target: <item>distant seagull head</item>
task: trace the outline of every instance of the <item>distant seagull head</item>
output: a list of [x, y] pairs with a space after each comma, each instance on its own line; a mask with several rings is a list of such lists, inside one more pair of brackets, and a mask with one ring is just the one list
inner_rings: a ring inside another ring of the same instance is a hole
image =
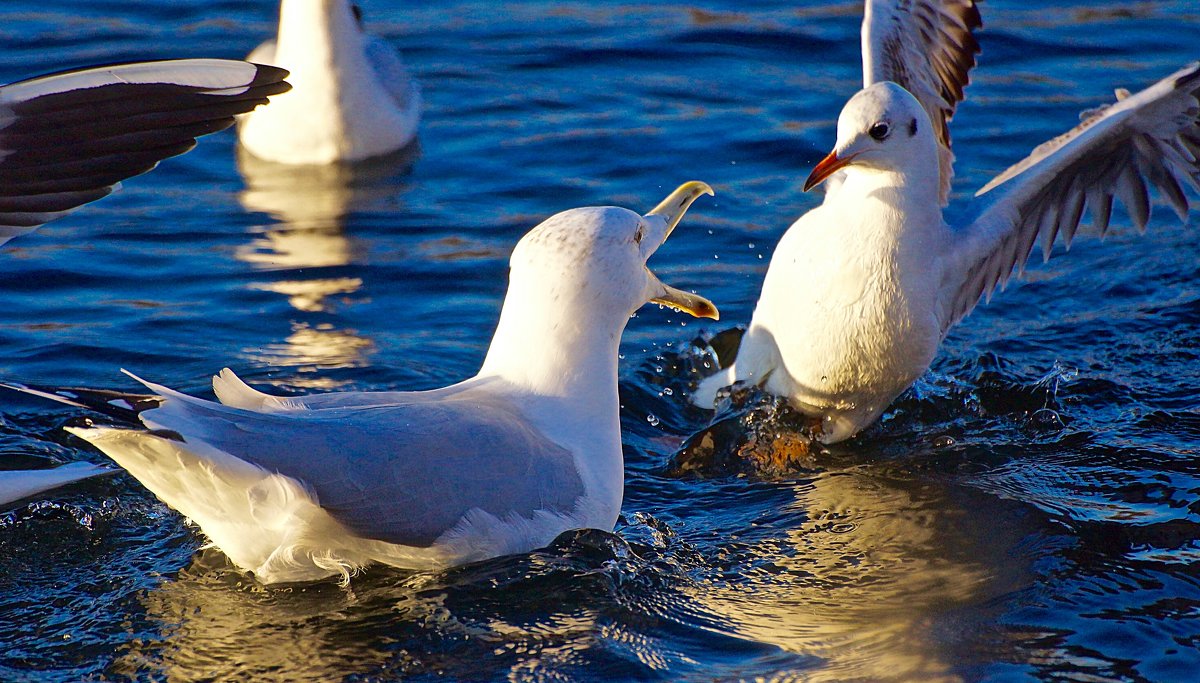
[[839, 170], [856, 168], [880, 171], [926, 171], [935, 178], [938, 171], [936, 140], [928, 116], [916, 98], [901, 86], [891, 82], [880, 82], [858, 92], [844, 106], [838, 120], [836, 144], [832, 152], [815, 167], [806, 181], [804, 190], [808, 191]]

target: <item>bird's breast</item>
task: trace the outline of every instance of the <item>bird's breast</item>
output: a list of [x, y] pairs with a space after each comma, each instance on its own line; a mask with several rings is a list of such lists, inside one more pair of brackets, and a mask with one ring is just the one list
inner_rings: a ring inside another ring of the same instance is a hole
[[875, 415], [929, 366], [940, 340], [940, 330], [934, 310], [938, 265], [904, 243], [899, 230], [885, 222], [903, 218], [885, 210], [870, 212], [842, 211], [835, 214], [819, 209], [803, 217], [783, 239], [770, 268], [753, 324], [765, 327], [778, 348], [786, 373], [773, 382], [790, 384], [790, 388], [767, 387], [791, 397], [795, 403], [810, 410], [867, 411]]

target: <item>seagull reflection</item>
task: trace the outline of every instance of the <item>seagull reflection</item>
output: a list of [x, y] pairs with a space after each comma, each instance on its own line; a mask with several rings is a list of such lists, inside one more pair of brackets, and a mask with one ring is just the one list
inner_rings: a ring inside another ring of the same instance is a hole
[[794, 503], [771, 511], [771, 526], [788, 528], [766, 540], [732, 541], [724, 565], [737, 580], [705, 582], [694, 586], [691, 597], [708, 612], [726, 621], [732, 633], [820, 659], [824, 664], [804, 674], [805, 681], [959, 681], [970, 662], [964, 661], [980, 644], [963, 642], [987, 629], [970, 621], [988, 617], [988, 603], [1030, 583], [1029, 560], [1021, 551], [1021, 542], [1031, 530], [1021, 528], [1024, 507], [969, 488], [953, 480], [880, 473], [870, 465], [827, 471], [794, 485]]
[[[290, 166], [267, 162], [241, 152], [237, 163], [247, 186], [239, 198], [244, 208], [269, 215], [277, 221], [234, 252], [236, 258], [260, 271], [276, 271], [281, 277], [250, 285], [256, 289], [282, 294], [293, 308], [304, 313], [326, 313], [361, 289], [363, 280], [340, 271], [330, 272], [321, 269], [341, 269], [361, 261], [361, 250], [344, 231], [345, 218], [352, 210], [395, 200], [397, 177], [407, 172], [418, 152], [414, 149], [371, 162], [357, 165]], [[298, 365], [318, 369], [353, 367], [365, 365], [365, 355], [374, 344], [351, 330], [337, 329], [327, 321], [317, 325], [293, 321], [292, 332], [283, 343], [249, 351], [254, 359], [271, 365]], [[318, 382], [310, 388], [333, 388]]]

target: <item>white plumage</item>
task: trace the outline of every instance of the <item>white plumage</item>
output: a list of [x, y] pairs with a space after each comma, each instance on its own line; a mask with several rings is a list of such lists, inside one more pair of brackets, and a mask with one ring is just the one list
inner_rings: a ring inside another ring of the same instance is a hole
[[292, 92], [272, 100], [272, 106], [245, 116], [238, 127], [241, 145], [257, 158], [281, 164], [312, 165], [359, 161], [396, 152], [415, 140], [421, 109], [420, 88], [407, 72], [398, 52], [384, 41], [365, 32], [349, 0], [281, 0], [277, 39], [265, 41], [248, 56], [250, 60], [282, 67], [291, 71]]
[[144, 382], [154, 396], [114, 398], [111, 392], [9, 387], [141, 422], [149, 430], [102, 427], [69, 429], [105, 452], [169, 505], [192, 519], [233, 562], [265, 583], [300, 581], [349, 573], [373, 561], [413, 569], [432, 569], [541, 547], [565, 530], [587, 527], [611, 529], [617, 518], [624, 488], [617, 390], [617, 353], [621, 334], [632, 312], [651, 300], [715, 319], [717, 309], [706, 299], [662, 284], [645, 265], [698, 195], [712, 192], [705, 183], [691, 182], [680, 187], [645, 217], [616, 207], [574, 209], [549, 218], [522, 239], [512, 254], [509, 290], [485, 360], [477, 376], [446, 388], [417, 392], [350, 392], [283, 398], [254, 391], [227, 369], [213, 380], [219, 404]]
[[847, 102], [839, 117], [835, 149], [811, 172], [805, 190], [832, 178], [822, 205], [805, 214], [786, 231], [773, 255], [756, 310], [732, 365], [702, 382], [692, 401], [711, 408], [719, 389], [740, 380], [757, 384], [820, 421], [819, 436], [826, 443], [846, 439], [876, 420], [882, 411], [927, 369], [948, 329], [1024, 264], [1039, 238], [1047, 255], [1057, 235], [1068, 245], [1088, 204], [1101, 234], [1107, 229], [1114, 195], [1120, 198], [1140, 229], [1149, 221], [1149, 186], [1158, 187], [1183, 219], [1189, 210], [1183, 187], [1200, 188], [1200, 64], [1192, 64], [1133, 96], [1119, 91], [1120, 102], [1087, 113], [1081, 125], [1047, 143], [987, 185], [972, 204], [973, 221], [958, 228], [945, 224], [941, 209], [952, 174], [947, 123], [962, 95], [977, 46], [969, 31], [980, 24], [973, 0], [872, 0], [863, 30], [866, 87]]

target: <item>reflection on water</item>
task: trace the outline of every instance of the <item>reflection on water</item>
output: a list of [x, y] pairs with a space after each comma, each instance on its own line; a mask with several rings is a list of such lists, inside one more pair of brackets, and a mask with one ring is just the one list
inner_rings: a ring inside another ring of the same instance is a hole
[[[335, 328], [330, 322], [311, 325], [294, 322], [291, 334], [282, 342], [245, 350], [249, 358], [266, 366], [296, 367], [300, 372], [312, 372], [343, 368], [364, 367], [367, 363], [367, 357], [374, 348], [373, 342], [352, 330]], [[291, 384], [313, 388], [332, 388], [339, 385], [331, 379], [314, 376], [307, 379], [290, 380]]]
[[794, 487], [795, 502], [770, 516], [795, 518], [781, 537], [732, 544], [723, 563], [745, 569], [734, 578], [696, 586], [690, 597], [720, 619], [728, 621], [735, 634], [822, 659], [822, 668], [806, 673], [807, 681], [957, 681], [960, 677], [968, 620], [979, 620], [987, 602], [1030, 581], [1026, 560], [1010, 554], [1025, 533], [1013, 521], [1015, 508], [983, 494], [964, 500], [961, 487], [932, 478], [898, 479], [859, 467], [824, 472]]
[[[630, 680], [696, 674], [698, 680], [739, 680], [739, 666], [722, 669], [720, 652], [734, 661], [757, 658], [761, 671], [775, 670], [787, 681], [960, 681], [993, 637], [987, 626], [1004, 599], [1032, 582], [1025, 539], [1032, 532], [1020, 506], [928, 477], [904, 478], [856, 466], [821, 473], [806, 481], [786, 485], [795, 501], [715, 547], [701, 550], [649, 516], [635, 514], [619, 536], [596, 531], [563, 535], [551, 549], [484, 562], [435, 575], [374, 568], [343, 588], [332, 582], [266, 589], [233, 568], [218, 550], [197, 553], [190, 566], [143, 594], [139, 601], [149, 626], [108, 669], [112, 675], [152, 672], [172, 680], [193, 680], [215, 670], [232, 679], [339, 680], [347, 672], [386, 679], [435, 674], [450, 680], [525, 680], [552, 665], [567, 680]], [[705, 637], [681, 637], [680, 624], [705, 624]]]
[[[188, 568], [139, 596], [147, 627], [107, 668], [110, 676], [145, 675], [168, 680], [199, 680], [219, 671], [221, 680], [340, 680], [350, 672], [392, 680], [413, 673], [435, 674], [454, 680], [522, 679], [531, 672], [528, 658], [533, 652], [568, 665], [595, 644], [596, 610], [578, 605], [586, 591], [578, 586], [581, 568], [555, 553], [503, 558], [441, 574], [411, 573], [379, 568], [360, 576], [347, 588], [330, 581], [267, 589], [241, 573], [217, 550], [197, 552]], [[522, 600], [510, 619], [498, 618], [491, 607], [498, 593]]]
[[[287, 276], [251, 285], [255, 289], [282, 294], [295, 310], [306, 313], [330, 313], [334, 300], [346, 301], [363, 286], [363, 279], [340, 273], [325, 275], [327, 271], [360, 264], [360, 251], [345, 231], [345, 217], [355, 209], [392, 198], [397, 190], [396, 178], [408, 170], [416, 155], [415, 147], [391, 157], [360, 165], [293, 166], [274, 164], [240, 153], [237, 164], [247, 186], [238, 199], [247, 210], [268, 214], [279, 223], [265, 227], [262, 233], [235, 251], [235, 258], [260, 270]], [[283, 342], [247, 351], [253, 359], [266, 365], [303, 366], [305, 371], [362, 366], [374, 343], [352, 330], [340, 329], [328, 321], [315, 324], [293, 321], [291, 334]], [[332, 380], [315, 380], [300, 385], [324, 389], [333, 388]]]

